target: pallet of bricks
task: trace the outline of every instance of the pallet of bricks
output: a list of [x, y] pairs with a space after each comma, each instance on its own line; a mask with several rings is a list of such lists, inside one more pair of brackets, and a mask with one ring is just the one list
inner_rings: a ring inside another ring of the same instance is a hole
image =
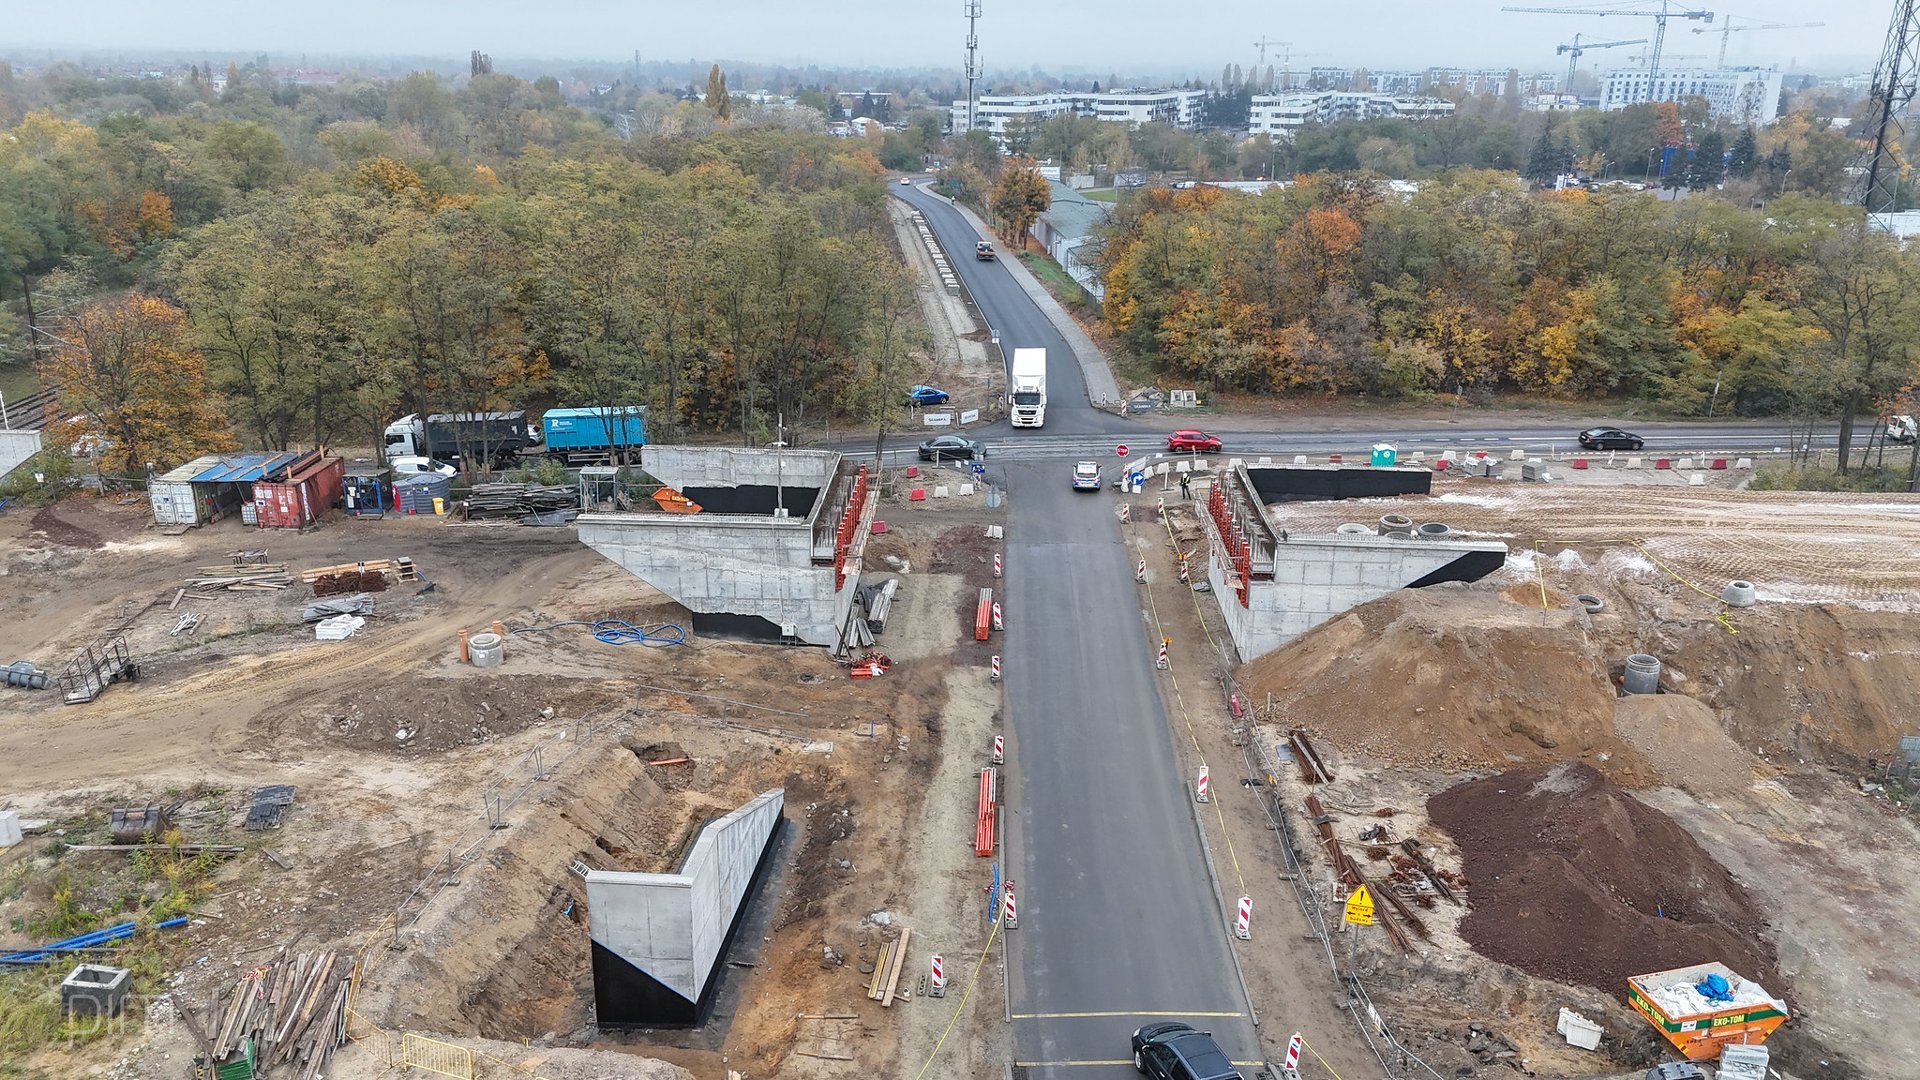
[[209, 1024], [188, 1023], [203, 1048], [199, 1076], [223, 1080], [238, 1080], [267, 1075], [309, 1080], [322, 1076], [335, 1049], [344, 1044], [347, 1013], [356, 962], [350, 953], [327, 950], [291, 954], [283, 947], [266, 963], [242, 974], [224, 1003], [217, 1006]]
[[398, 559], [384, 559], [314, 568], [300, 573], [301, 581], [311, 585], [314, 596], [319, 597], [366, 592], [378, 592], [386, 590], [392, 582], [413, 582], [420, 580], [411, 559], [403, 557]]

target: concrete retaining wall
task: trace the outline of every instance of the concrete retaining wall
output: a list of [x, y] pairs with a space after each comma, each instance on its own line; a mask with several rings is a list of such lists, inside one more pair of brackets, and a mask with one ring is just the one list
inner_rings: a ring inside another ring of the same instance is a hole
[[697, 1022], [729, 938], [781, 820], [785, 791], [775, 788], [702, 828], [678, 871], [665, 875], [594, 870], [585, 877], [593, 955], [597, 1020], [602, 1027], [685, 1025]]
[[1449, 580], [1475, 581], [1503, 565], [1508, 548], [1499, 542], [1418, 540], [1365, 536], [1290, 536], [1275, 547], [1272, 580], [1257, 578], [1250, 584], [1247, 606], [1243, 607], [1230, 581], [1217, 537], [1211, 541], [1207, 576], [1242, 662], [1252, 661], [1349, 609], [1405, 587], [1417, 587]]
[[4, 477], [41, 450], [41, 431], [0, 430], [0, 477]]
[[[663, 483], [676, 489], [784, 484], [792, 487], [825, 488], [838, 466], [841, 455], [829, 451], [807, 450], [776, 450], [746, 448], [666, 446], [646, 446], [642, 451], [642, 469]], [[806, 516], [806, 506], [793, 510], [793, 517]]]

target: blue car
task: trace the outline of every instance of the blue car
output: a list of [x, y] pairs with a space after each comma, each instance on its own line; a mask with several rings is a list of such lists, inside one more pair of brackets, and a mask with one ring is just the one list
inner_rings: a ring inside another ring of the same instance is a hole
[[906, 396], [906, 404], [911, 407], [916, 407], [946, 404], [950, 399], [946, 392], [935, 387], [924, 385], [916, 385], [909, 390]]

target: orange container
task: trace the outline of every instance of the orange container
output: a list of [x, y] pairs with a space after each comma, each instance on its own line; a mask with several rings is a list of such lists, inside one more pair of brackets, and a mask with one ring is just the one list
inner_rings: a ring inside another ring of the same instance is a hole
[[[1755, 983], [1739, 976], [1720, 963], [1709, 963], [1630, 977], [1627, 1001], [1691, 1061], [1717, 1060], [1724, 1046], [1731, 1043], [1760, 1044], [1788, 1018], [1784, 1004]], [[1706, 1008], [1679, 1005], [1673, 999], [1674, 989], [1691, 987], [1716, 974], [1725, 979], [1733, 991], [1734, 1001], [1726, 1003], [1698, 1002]]]

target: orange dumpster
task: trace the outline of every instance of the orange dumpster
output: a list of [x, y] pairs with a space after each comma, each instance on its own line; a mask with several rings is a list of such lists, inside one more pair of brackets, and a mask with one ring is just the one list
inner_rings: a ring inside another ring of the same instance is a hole
[[[1706, 963], [1628, 978], [1628, 1002], [1691, 1061], [1717, 1060], [1723, 1047], [1733, 1043], [1760, 1044], [1787, 1019], [1786, 1005], [1752, 980], [1742, 978], [1720, 963]], [[1715, 975], [1727, 986], [1726, 1000], [1711, 1000], [1694, 988]]]

